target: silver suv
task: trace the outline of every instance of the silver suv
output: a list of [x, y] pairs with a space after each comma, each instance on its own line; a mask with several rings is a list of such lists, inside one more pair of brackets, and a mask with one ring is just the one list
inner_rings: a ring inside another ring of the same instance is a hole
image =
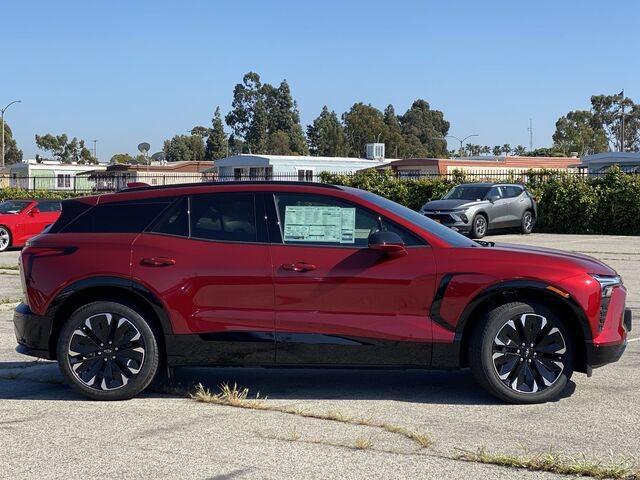
[[488, 183], [471, 183], [459, 185], [453, 188], [440, 200], [428, 202], [421, 208], [420, 213], [442, 224], [462, 233], [468, 233], [473, 238], [482, 238], [489, 229], [509, 228], [518, 227], [523, 234], [528, 234], [532, 231], [537, 218], [537, 205], [534, 199], [524, 187], [518, 184]]

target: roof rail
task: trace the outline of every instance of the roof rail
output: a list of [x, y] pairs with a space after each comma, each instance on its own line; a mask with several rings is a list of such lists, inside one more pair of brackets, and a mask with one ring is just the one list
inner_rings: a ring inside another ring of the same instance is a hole
[[236, 181], [213, 181], [177, 184], [153, 186], [137, 186], [120, 190], [114, 193], [124, 193], [140, 191], [158, 190], [176, 188], [207, 187], [216, 186], [261, 185], [279, 185], [302, 186], [308, 186], [333, 189], [340, 189], [340, 187], [330, 184], [313, 182], [295, 181], [280, 181], [258, 180], [250, 180], [248, 181], [242, 180]]

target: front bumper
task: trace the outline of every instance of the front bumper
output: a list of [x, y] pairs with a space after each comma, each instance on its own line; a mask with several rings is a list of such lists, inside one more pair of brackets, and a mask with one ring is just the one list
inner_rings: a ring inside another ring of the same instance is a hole
[[47, 359], [53, 359], [50, 347], [50, 338], [52, 330], [53, 319], [46, 316], [40, 316], [33, 313], [26, 304], [22, 303], [14, 310], [14, 330], [18, 344], [16, 350], [20, 353], [31, 356]]
[[607, 344], [595, 344], [592, 342], [587, 345], [587, 363], [589, 367], [594, 368], [600, 367], [610, 363], [613, 363], [619, 360], [627, 347], [626, 334], [632, 330], [632, 313], [630, 309], [626, 308], [623, 313], [622, 318], [622, 327], [625, 332], [625, 340], [619, 343]]
[[463, 233], [468, 233], [471, 229], [471, 223], [468, 218], [467, 222], [462, 221], [457, 214], [455, 214], [448, 212], [437, 213], [428, 211], [423, 211], [422, 214], [427, 217], [439, 223], [456, 231]]

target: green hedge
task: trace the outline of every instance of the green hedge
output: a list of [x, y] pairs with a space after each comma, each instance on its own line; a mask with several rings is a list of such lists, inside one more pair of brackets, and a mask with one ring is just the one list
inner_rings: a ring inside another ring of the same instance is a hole
[[[543, 171], [529, 171], [525, 185], [539, 201], [539, 216], [536, 230], [542, 232], [557, 233], [640, 235], [640, 175], [626, 174], [616, 167], [601, 176], [584, 176], [561, 172]], [[441, 198], [448, 190], [459, 183], [472, 182], [472, 178], [466, 177], [463, 173], [457, 172], [447, 179], [440, 178], [428, 179], [398, 179], [389, 171], [369, 171], [352, 175], [340, 175], [324, 173], [320, 175], [324, 182], [355, 187], [367, 190], [417, 210], [428, 201]], [[517, 182], [518, 178], [513, 177], [510, 181]]]
[[18, 188], [7, 187], [3, 188], [0, 188], [0, 202], [9, 199], [35, 199], [33, 198], [42, 199], [61, 199], [73, 198], [87, 195], [87, 193], [76, 193], [63, 191], [47, 190], [27, 190]]

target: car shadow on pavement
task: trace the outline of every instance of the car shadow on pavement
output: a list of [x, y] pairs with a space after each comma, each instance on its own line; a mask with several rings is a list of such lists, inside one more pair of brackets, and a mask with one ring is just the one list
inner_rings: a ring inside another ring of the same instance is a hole
[[[219, 386], [226, 383], [248, 388], [251, 396], [259, 395], [274, 400], [387, 400], [412, 403], [476, 405], [498, 405], [502, 403], [487, 393], [476, 384], [468, 370], [438, 371], [421, 370], [331, 369], [247, 368], [180, 367], [174, 369], [170, 381], [156, 382], [141, 395], [148, 397], [185, 397], [200, 383], [215, 393]], [[0, 362], [0, 399], [31, 400], [87, 400], [65, 384], [55, 362]], [[575, 389], [575, 384], [570, 381], [560, 398], [570, 396]]]
[[[254, 368], [205, 368], [184, 367], [174, 369], [174, 374], [168, 385], [180, 391], [192, 391], [199, 382], [215, 394], [221, 384], [236, 384], [249, 389], [250, 396], [258, 393], [270, 399], [287, 400], [389, 400], [413, 403], [439, 404], [486, 405], [503, 403], [485, 391], [475, 383], [469, 370], [457, 370], [447, 371], [425, 370], [290, 369], [282, 368], [266, 369]], [[571, 396], [576, 386], [571, 380], [560, 398]]]

